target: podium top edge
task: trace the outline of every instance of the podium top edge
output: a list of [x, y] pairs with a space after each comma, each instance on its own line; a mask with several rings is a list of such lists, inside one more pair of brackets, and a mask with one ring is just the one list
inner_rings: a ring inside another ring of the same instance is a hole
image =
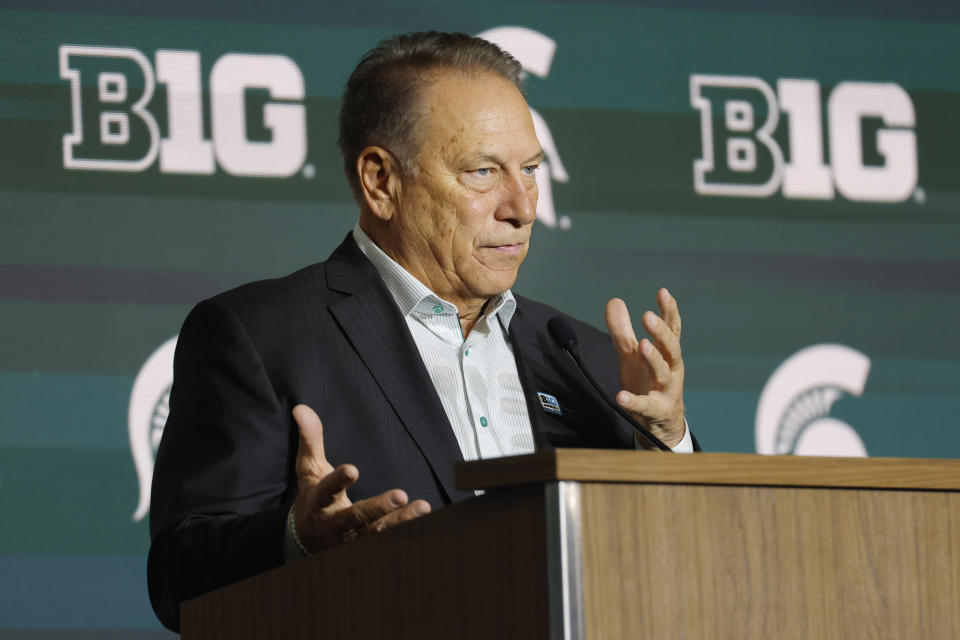
[[674, 454], [668, 452], [584, 449], [557, 449], [528, 455], [458, 463], [456, 467], [456, 487], [461, 490], [485, 489], [529, 483], [560, 481], [759, 486], [960, 491], [960, 460], [903, 458], [854, 458], [718, 453]]

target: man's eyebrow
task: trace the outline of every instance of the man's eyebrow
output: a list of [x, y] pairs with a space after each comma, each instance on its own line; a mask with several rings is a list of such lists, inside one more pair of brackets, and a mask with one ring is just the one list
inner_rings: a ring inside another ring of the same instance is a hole
[[[506, 164], [505, 160], [500, 156], [496, 154], [480, 154], [473, 159], [474, 162], [481, 162], [485, 161], [500, 165]], [[534, 163], [539, 163], [545, 158], [545, 153], [542, 149], [529, 158], [521, 162], [521, 166], [525, 166]]]
[[540, 151], [530, 158], [522, 163], [524, 165], [528, 165], [534, 163], [538, 163], [542, 162], [545, 156], [545, 152], [541, 149]]

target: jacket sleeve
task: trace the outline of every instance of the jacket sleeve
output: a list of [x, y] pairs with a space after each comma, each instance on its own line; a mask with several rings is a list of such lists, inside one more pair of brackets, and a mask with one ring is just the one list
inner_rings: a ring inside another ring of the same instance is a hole
[[295, 492], [293, 468], [297, 440], [287, 403], [277, 397], [264, 365], [263, 356], [237, 315], [215, 299], [202, 302], [190, 313], [181, 330], [174, 361], [174, 380], [170, 400], [170, 412], [157, 454], [152, 489], [150, 524], [151, 546], [148, 562], [148, 583], [151, 601], [160, 621], [171, 630], [179, 631], [179, 605], [182, 601], [283, 564], [284, 519]]

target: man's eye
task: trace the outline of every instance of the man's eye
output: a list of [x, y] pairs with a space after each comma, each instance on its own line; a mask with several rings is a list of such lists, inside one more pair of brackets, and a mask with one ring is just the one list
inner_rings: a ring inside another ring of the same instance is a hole
[[534, 175], [539, 166], [538, 164], [533, 165], [524, 166], [522, 170], [525, 175], [531, 176], [529, 175]]
[[480, 168], [472, 171], [473, 174], [480, 177], [485, 177], [491, 175], [493, 169], [489, 168]]

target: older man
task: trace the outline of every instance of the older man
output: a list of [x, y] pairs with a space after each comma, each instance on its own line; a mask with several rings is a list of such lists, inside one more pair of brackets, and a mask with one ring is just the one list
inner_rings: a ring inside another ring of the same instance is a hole
[[[596, 397], [547, 333], [546, 322], [562, 313], [510, 293], [528, 248], [537, 202], [535, 173], [543, 155], [519, 85], [520, 65], [492, 44], [460, 34], [425, 33], [398, 37], [380, 44], [363, 59], [348, 82], [341, 111], [340, 141], [348, 177], [360, 208], [359, 223], [328, 260], [281, 279], [250, 284], [200, 303], [185, 321], [178, 344], [170, 414], [157, 458], [151, 519], [150, 594], [159, 617], [169, 628], [178, 628], [178, 604], [182, 600], [342, 542], [427, 513], [431, 508], [472, 496], [456, 490], [452, 473], [456, 460], [514, 455], [555, 446], [634, 447], [633, 428]], [[647, 311], [641, 321], [652, 339], [637, 341], [624, 302], [614, 299], [606, 306], [609, 336], [574, 320], [584, 358], [611, 397], [678, 451], [691, 448], [683, 417], [679, 311], [670, 293], [661, 289], [657, 297], [662, 316]]]

